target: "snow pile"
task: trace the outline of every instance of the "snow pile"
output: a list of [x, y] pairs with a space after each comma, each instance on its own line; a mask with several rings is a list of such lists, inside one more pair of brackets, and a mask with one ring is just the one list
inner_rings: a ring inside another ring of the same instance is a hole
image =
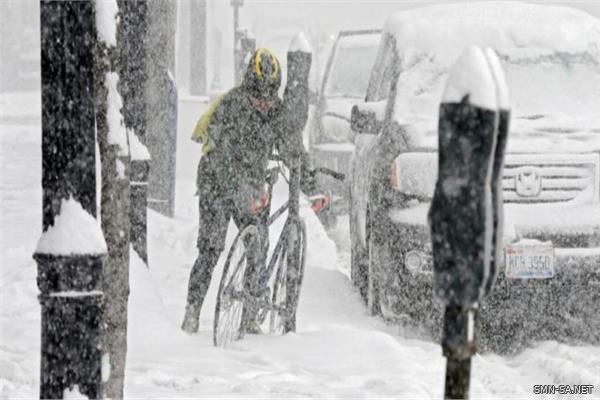
[[109, 47], [115, 47], [117, 43], [116, 37], [118, 5], [116, 0], [95, 0], [96, 10], [96, 25], [99, 38], [102, 41]]
[[446, 87], [442, 96], [442, 102], [447, 103], [458, 103], [462, 102], [464, 98], [468, 98], [468, 103], [483, 108], [491, 110], [497, 110], [497, 104], [496, 85], [484, 53], [479, 47], [471, 46], [460, 56], [452, 68], [447, 79]]
[[55, 217], [54, 224], [45, 231], [40, 238], [36, 248], [35, 252], [41, 254], [64, 255], [78, 254], [85, 255], [97, 255], [106, 253], [107, 249], [105, 240], [98, 222], [95, 218], [82, 208], [81, 204], [72, 198], [67, 200], [63, 199], [61, 203], [60, 213]]
[[123, 104], [122, 99], [117, 88], [119, 77], [116, 72], [107, 72], [105, 78], [105, 87], [108, 89], [107, 102], [108, 141], [110, 144], [119, 146], [119, 156], [126, 156], [129, 154], [126, 129], [124, 125], [123, 118], [121, 111]]

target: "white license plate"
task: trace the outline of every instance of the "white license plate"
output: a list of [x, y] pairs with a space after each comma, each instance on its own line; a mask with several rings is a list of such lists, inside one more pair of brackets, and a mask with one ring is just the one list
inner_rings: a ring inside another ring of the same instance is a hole
[[553, 278], [555, 274], [554, 249], [551, 242], [539, 242], [535, 244], [510, 244], [505, 247], [505, 273], [507, 278], [518, 279], [526, 279], [530, 278], [537, 279]]

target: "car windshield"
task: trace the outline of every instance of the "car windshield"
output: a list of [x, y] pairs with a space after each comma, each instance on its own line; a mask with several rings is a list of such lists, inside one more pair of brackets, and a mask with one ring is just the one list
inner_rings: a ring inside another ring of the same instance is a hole
[[326, 97], [337, 97], [364, 98], [367, 89], [370, 72], [376, 55], [379, 35], [371, 34], [372, 40], [352, 41], [357, 38], [352, 36], [340, 39], [336, 51], [329, 75], [327, 84], [324, 93]]
[[[501, 55], [502, 62], [509, 88], [513, 120], [535, 120], [549, 124], [551, 120], [553, 128], [548, 128], [548, 133], [554, 128], [558, 133], [569, 129], [576, 130], [576, 126], [568, 127], [581, 121], [582, 116], [598, 115], [600, 107], [600, 61], [593, 58], [588, 54], [556, 54], [547, 56], [542, 59], [526, 59], [512, 60], [505, 55]], [[438, 64], [434, 55], [422, 55], [409, 64], [402, 66], [397, 86], [397, 94], [394, 113], [397, 120], [430, 120], [437, 121], [438, 110], [450, 66]]]

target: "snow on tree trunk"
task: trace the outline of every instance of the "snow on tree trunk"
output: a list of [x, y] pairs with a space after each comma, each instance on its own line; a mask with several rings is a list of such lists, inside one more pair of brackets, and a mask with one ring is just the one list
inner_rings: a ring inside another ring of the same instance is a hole
[[103, 353], [103, 365], [104, 395], [112, 399], [123, 399], [123, 392], [127, 345], [127, 308], [129, 292], [129, 271], [130, 225], [129, 215], [130, 201], [130, 189], [129, 180], [130, 160], [128, 138], [121, 112], [123, 104], [117, 88], [119, 77], [115, 71], [117, 57], [116, 40], [118, 7], [116, 1], [97, 0], [96, 4], [98, 33], [100, 40], [97, 52], [95, 84], [96, 90], [96, 112], [97, 136], [100, 150], [102, 179], [101, 202], [101, 224], [107, 244], [108, 256], [104, 266], [104, 293], [102, 349]]

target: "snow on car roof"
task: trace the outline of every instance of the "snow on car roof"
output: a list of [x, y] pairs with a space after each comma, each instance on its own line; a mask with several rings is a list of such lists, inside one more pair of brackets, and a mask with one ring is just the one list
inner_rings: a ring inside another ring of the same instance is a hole
[[587, 151], [600, 149], [600, 93], [590, 82], [600, 82], [600, 20], [582, 12], [565, 7], [527, 4], [512, 2], [487, 2], [429, 6], [398, 13], [390, 17], [383, 30], [394, 35], [402, 66], [394, 110], [395, 121], [406, 126], [407, 141], [412, 147], [437, 148], [437, 121], [439, 104], [443, 95], [449, 71], [463, 50], [473, 45], [490, 47], [498, 53], [505, 75], [507, 87], [501, 86], [500, 107], [512, 109], [508, 150], [515, 151]]
[[370, 32], [366, 33], [360, 33], [348, 35], [341, 36], [338, 43], [338, 48], [346, 48], [369, 47], [377, 47], [379, 43], [381, 36], [381, 32]]
[[501, 2], [497, 1], [426, 6], [420, 8], [399, 12], [390, 17], [384, 27], [384, 32], [392, 34], [395, 38], [397, 47], [402, 54], [408, 55], [412, 49], [417, 53], [432, 53], [448, 62], [452, 62], [464, 48], [471, 45], [490, 46], [502, 55], [509, 54], [516, 58], [529, 58], [558, 53], [591, 53], [600, 57], [600, 21], [587, 13], [564, 6], [529, 4], [517, 2]]

